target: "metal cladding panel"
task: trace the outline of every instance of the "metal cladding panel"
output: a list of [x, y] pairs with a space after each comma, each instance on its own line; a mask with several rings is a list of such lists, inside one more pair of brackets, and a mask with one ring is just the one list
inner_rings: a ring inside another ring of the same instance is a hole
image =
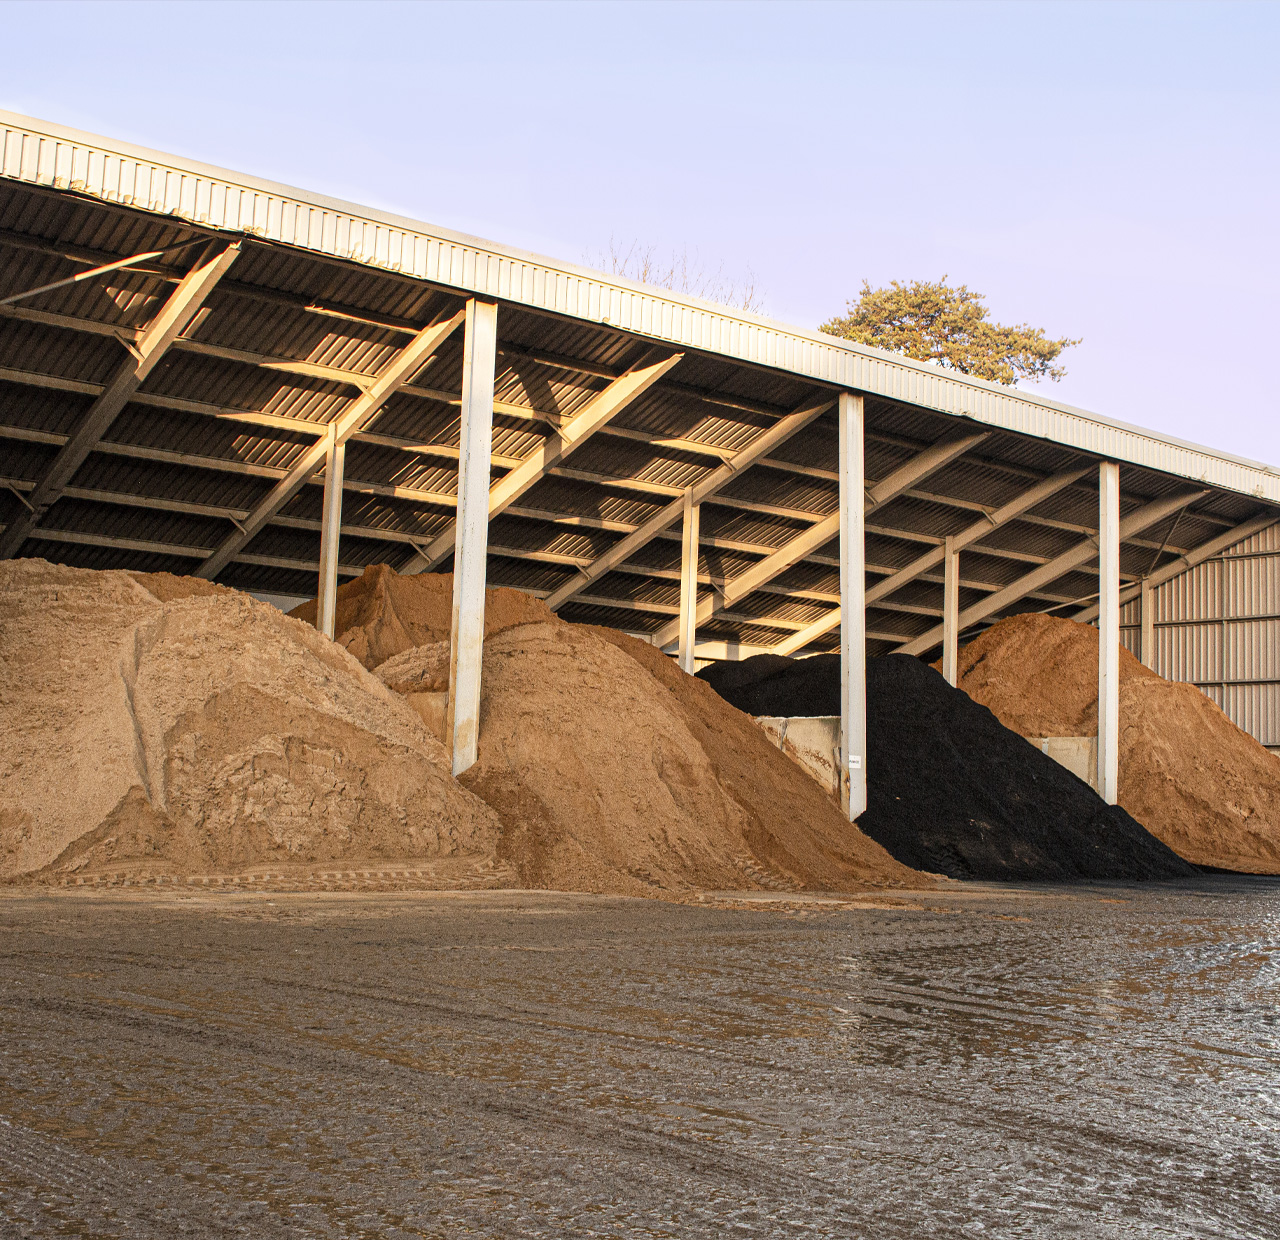
[[487, 583], [490, 587], [501, 586], [517, 589], [544, 597], [554, 591], [565, 579], [563, 572], [558, 572], [552, 567], [526, 561], [502, 558], [500, 552], [492, 551], [487, 562]]
[[1231, 720], [1270, 749], [1280, 748], [1280, 684], [1224, 685], [1219, 691], [1220, 696], [1212, 695]]
[[815, 520], [835, 512], [838, 507], [838, 492], [832, 484], [780, 471], [755, 468], [744, 471], [731, 480], [715, 494], [721, 497], [738, 499], [811, 513]]
[[1223, 614], [1221, 608], [1223, 567], [1220, 561], [1210, 560], [1173, 579], [1155, 590], [1155, 623], [1187, 622], [1218, 618]]
[[1156, 669], [1169, 680], [1198, 683], [1221, 681], [1223, 677], [1223, 644], [1221, 627], [1216, 625], [1188, 625], [1184, 626], [1161, 626], [1156, 629]]
[[716, 507], [709, 503], [703, 510], [700, 525], [700, 533], [703, 538], [713, 537], [733, 542], [754, 544], [775, 549], [783, 547], [805, 528], [777, 517]]
[[149, 572], [165, 571], [180, 575], [190, 572], [192, 561], [189, 557], [168, 555], [49, 540], [33, 539], [26, 544], [26, 554], [32, 558], [40, 558], [55, 563], [98, 570], [115, 569]]
[[1280, 520], [1277, 523], [1267, 527], [1238, 544], [1226, 550], [1223, 554], [1223, 559], [1268, 552], [1280, 552]]
[[575, 599], [565, 605], [560, 612], [566, 620], [577, 623], [588, 623], [638, 633], [647, 633], [657, 630], [668, 618], [662, 615], [581, 602]]
[[1280, 470], [1149, 433], [1040, 397], [940, 370], [936, 367], [592, 271], [573, 267], [409, 220], [6, 112], [0, 114], [0, 177], [84, 195], [214, 229], [238, 233], [632, 333], [955, 415], [1280, 503]]
[[1221, 627], [1223, 651], [1223, 678], [1232, 681], [1247, 681], [1280, 680], [1280, 617], [1224, 623]]
[[81, 420], [92, 398], [76, 393], [70, 393], [0, 381], [0, 422], [8, 426], [55, 434], [69, 434]]
[[12, 319], [0, 319], [0, 366], [41, 374], [65, 376], [74, 382], [86, 384], [104, 384], [118, 367], [124, 354], [119, 343], [109, 338], [58, 329]]
[[1256, 556], [1225, 558], [1221, 561], [1221, 604], [1224, 614], [1236, 617], [1263, 616], [1280, 614], [1280, 554], [1265, 554]]
[[213, 311], [189, 337], [201, 343], [342, 369], [367, 379], [377, 374], [404, 343], [403, 334], [311, 314], [292, 308], [237, 297], [233, 313], [217, 313], [228, 304], [229, 298], [214, 296]]
[[[1233, 547], [1230, 554], [1204, 562], [1157, 588], [1154, 594], [1156, 623], [1185, 623], [1225, 618], [1280, 615], [1280, 552], [1261, 551], [1243, 554]], [[1134, 623], [1140, 621], [1140, 609], [1135, 602]]]
[[[159, 297], [168, 289], [164, 281], [124, 269], [97, 280], [80, 282], [41, 295], [39, 309], [79, 318], [89, 318], [125, 327], [136, 327], [153, 317]], [[63, 256], [11, 248], [0, 271], [0, 296], [11, 295], [63, 279], [84, 270], [84, 264], [72, 262]], [[0, 308], [5, 317], [21, 318], [26, 306]]]

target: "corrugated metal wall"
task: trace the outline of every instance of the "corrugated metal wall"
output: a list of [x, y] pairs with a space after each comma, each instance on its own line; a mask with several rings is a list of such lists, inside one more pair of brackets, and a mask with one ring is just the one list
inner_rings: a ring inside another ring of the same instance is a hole
[[[1167, 678], [1197, 684], [1239, 726], [1275, 752], [1280, 752], [1280, 525], [1274, 525], [1153, 590], [1155, 626], [1154, 670]], [[1121, 608], [1121, 635], [1123, 644], [1137, 655], [1140, 649], [1141, 603], [1136, 599]]]

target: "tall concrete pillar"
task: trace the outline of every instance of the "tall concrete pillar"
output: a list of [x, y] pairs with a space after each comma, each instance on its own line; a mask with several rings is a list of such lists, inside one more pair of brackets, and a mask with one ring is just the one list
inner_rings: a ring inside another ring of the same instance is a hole
[[1140, 584], [1140, 659], [1145, 666], [1154, 670], [1155, 662], [1154, 603], [1154, 592], [1149, 579], [1144, 577]]
[[942, 655], [943, 675], [949, 685], [955, 687], [957, 680], [959, 616], [959, 552], [950, 536], [945, 539], [944, 558], [943, 650]]
[[460, 453], [454, 565], [448, 734], [455, 776], [471, 767], [477, 760], [484, 626], [490, 473], [497, 334], [497, 305], [471, 298], [466, 307], [460, 424]]
[[1119, 465], [1105, 460], [1100, 464], [1099, 485], [1099, 637], [1098, 682], [1098, 792], [1108, 804], [1116, 805], [1118, 798], [1119, 631], [1120, 592], [1119, 561]]
[[846, 392], [840, 394], [838, 415], [840, 532], [839, 539], [841, 601], [841, 771], [842, 799], [851, 822], [866, 810], [867, 802], [866, 765], [865, 542], [864, 400], [861, 396]]
[[317, 627], [326, 637], [333, 638], [335, 633], [337, 576], [342, 508], [343, 479], [345, 462], [345, 442], [336, 441], [336, 424], [329, 427], [323, 496]]
[[682, 670], [691, 675], [694, 671], [694, 654], [696, 638], [700, 505], [693, 503], [691, 491], [686, 491], [684, 496], [678, 661]]

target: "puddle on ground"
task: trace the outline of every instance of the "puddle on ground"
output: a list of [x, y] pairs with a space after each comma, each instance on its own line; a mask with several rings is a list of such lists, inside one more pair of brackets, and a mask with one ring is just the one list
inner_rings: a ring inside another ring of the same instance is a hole
[[0, 1235], [423, 1237], [929, 1236], [1268, 1237], [1280, 1215], [1280, 882], [1212, 877], [1193, 884], [1016, 891], [990, 886], [828, 900], [719, 893], [684, 905], [539, 893], [220, 896], [5, 894], [0, 904]]

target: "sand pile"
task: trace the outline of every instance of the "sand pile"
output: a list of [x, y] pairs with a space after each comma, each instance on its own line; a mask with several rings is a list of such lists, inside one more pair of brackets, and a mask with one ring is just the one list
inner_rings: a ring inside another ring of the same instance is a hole
[[[1083, 782], [999, 723], [992, 713], [946, 683], [938, 673], [912, 657], [894, 655], [867, 662], [868, 808], [857, 824], [902, 863], [954, 877], [1026, 881], [1137, 880], [1188, 875], [1194, 871], [1122, 810], [1108, 806]], [[762, 656], [734, 665], [708, 667], [699, 675], [752, 715], [836, 715], [840, 708], [839, 655], [780, 661], [777, 656]]]
[[[1120, 671], [1119, 803], [1180, 855], [1198, 864], [1246, 872], [1280, 874], [1280, 760], [1230, 721], [1218, 706], [1192, 685], [1167, 682], [1122, 649]], [[959, 652], [959, 686], [1022, 736], [1085, 736], [1097, 733], [1097, 683], [1098, 631], [1091, 626], [1040, 615], [1019, 615], [1000, 621]]]
[[[757, 726], [649, 645], [614, 631], [553, 620], [499, 631], [485, 642], [479, 761], [460, 781], [498, 811], [505, 827], [499, 856], [515, 865], [524, 884], [537, 887], [636, 894], [696, 888], [846, 889], [870, 884], [919, 885], [922, 880], [850, 825], [818, 786], [765, 738]], [[447, 643], [414, 649], [379, 666], [378, 676], [405, 692], [430, 692], [447, 684]]]
[[451, 779], [444, 749], [406, 704], [336, 645], [249, 596], [190, 578], [71, 569], [33, 559], [0, 563], [0, 879], [37, 874], [48, 879], [99, 873], [232, 874], [263, 865], [296, 873], [337, 861], [346, 866], [382, 859], [419, 860], [461, 875], [491, 864], [500, 824], [488, 808]]
[[[400, 575], [385, 564], [369, 566], [361, 577], [338, 588], [334, 639], [370, 670], [405, 650], [450, 640], [452, 617], [452, 574]], [[542, 601], [524, 592], [507, 588], [486, 589], [485, 628], [486, 637], [512, 626], [554, 619], [553, 614]], [[288, 614], [314, 626], [317, 620], [318, 604], [313, 600], [298, 607]]]

